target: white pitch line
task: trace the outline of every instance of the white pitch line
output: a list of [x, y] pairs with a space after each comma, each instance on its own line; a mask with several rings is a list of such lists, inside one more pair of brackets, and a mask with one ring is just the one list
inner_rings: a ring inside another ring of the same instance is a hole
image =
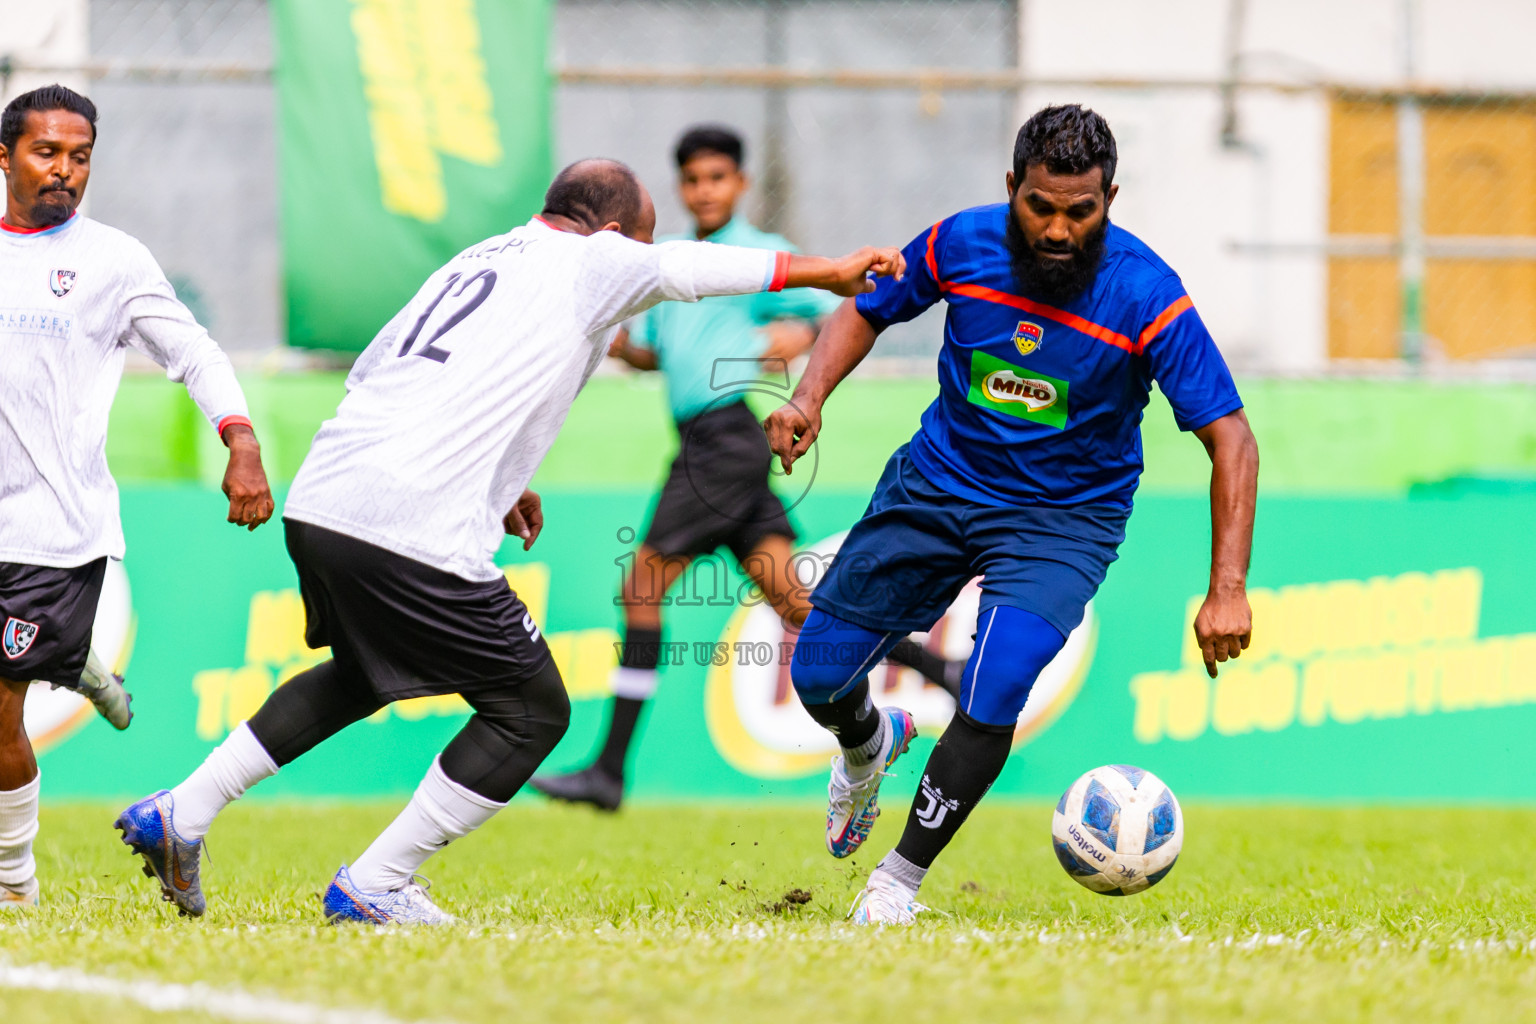
[[0, 988], [22, 989], [90, 995], [125, 1000], [157, 1012], [188, 1012], [235, 1021], [269, 1021], [278, 1024], [406, 1024], [398, 1019], [376, 1011], [329, 1008], [251, 994], [237, 989], [219, 989], [200, 984], [187, 985], [152, 981], [127, 981], [65, 968], [56, 968], [41, 964], [17, 966], [0, 964]]

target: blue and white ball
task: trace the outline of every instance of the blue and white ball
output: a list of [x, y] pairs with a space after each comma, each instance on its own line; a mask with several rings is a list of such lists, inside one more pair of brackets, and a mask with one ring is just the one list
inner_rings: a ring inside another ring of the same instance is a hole
[[1181, 809], [1172, 791], [1152, 773], [1129, 765], [1110, 765], [1093, 769], [1082, 776], [1062, 795], [1053, 815], [1052, 832], [1055, 851], [1062, 866], [1073, 879], [1094, 892], [1114, 896], [1129, 895], [1143, 891], [1163, 879], [1173, 867], [1182, 848], [1183, 826]]

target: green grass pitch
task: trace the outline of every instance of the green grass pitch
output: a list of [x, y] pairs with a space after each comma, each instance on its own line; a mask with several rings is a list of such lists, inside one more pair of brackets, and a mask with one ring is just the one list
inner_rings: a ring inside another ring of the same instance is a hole
[[[250, 803], [230, 809], [210, 836], [213, 861], [203, 869], [211, 910], [201, 922], [178, 921], [109, 827], [115, 806], [45, 806], [38, 849], [45, 904], [38, 912], [0, 915], [0, 965], [48, 964], [121, 980], [194, 983], [413, 1021], [932, 1021], [1391, 1021], [1536, 1019], [1536, 914], [1524, 866], [1536, 843], [1536, 810], [1188, 806], [1185, 852], [1174, 872], [1151, 892], [1122, 900], [1097, 896], [1073, 884], [1056, 864], [1048, 842], [1049, 806], [1005, 804], [981, 808], [931, 875], [921, 897], [936, 910], [909, 930], [860, 931], [842, 920], [870, 865], [898, 836], [903, 814], [890, 809], [855, 865], [832, 860], [821, 848], [819, 808], [795, 805], [636, 806], [614, 817], [521, 801], [429, 864], [435, 893], [462, 923], [439, 931], [326, 927], [316, 897], [340, 862], [358, 853], [399, 805]], [[0, 1017], [7, 1021], [193, 1021], [196, 1014], [155, 1011], [98, 996], [0, 988]], [[811, 894], [806, 904], [785, 900], [794, 889]]]

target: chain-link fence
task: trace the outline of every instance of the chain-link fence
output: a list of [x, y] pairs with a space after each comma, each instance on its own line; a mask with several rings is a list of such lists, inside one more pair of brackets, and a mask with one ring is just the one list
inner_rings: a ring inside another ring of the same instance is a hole
[[[1162, 5], [1106, 0], [1092, 6], [1033, 0], [555, 0], [550, 62], [555, 79], [555, 156], [562, 161], [596, 153], [627, 160], [653, 188], [663, 232], [686, 232], [690, 224], [673, 191], [672, 142], [693, 122], [733, 124], [748, 139], [749, 217], [815, 252], [903, 242], [953, 210], [1001, 199], [1013, 134], [1022, 116], [1046, 102], [1083, 101], [1108, 116], [1121, 146], [1116, 222], [1142, 236], [1178, 270], [1232, 363], [1249, 371], [1318, 371], [1343, 360], [1498, 361], [1502, 373], [1536, 355], [1536, 70], [1518, 40], [1536, 38], [1536, 5], [1509, 0], [1368, 0], [1342, 6], [1315, 0], [1186, 0]], [[267, 348], [282, 338], [271, 32], [267, 0], [58, 0], [83, 12], [82, 59], [44, 62], [0, 28], [0, 50], [11, 91], [42, 76], [74, 75], [103, 109], [91, 212], [143, 238], [222, 340], [233, 348]], [[938, 345], [940, 322], [934, 313], [885, 336], [876, 353], [894, 365], [924, 365]]]

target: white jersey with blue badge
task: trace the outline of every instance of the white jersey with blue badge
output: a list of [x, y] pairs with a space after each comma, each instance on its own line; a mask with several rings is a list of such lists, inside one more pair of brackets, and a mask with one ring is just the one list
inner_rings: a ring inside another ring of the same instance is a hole
[[217, 431], [232, 422], [249, 423], [245, 400], [228, 359], [180, 301], [145, 245], [123, 232], [77, 214], [62, 224], [42, 231], [21, 231], [0, 223], [0, 562], [67, 568], [125, 553], [116, 488], [104, 453], [109, 414], [122, 372], [127, 347], [134, 347], [158, 362], [172, 380], [181, 382]]

